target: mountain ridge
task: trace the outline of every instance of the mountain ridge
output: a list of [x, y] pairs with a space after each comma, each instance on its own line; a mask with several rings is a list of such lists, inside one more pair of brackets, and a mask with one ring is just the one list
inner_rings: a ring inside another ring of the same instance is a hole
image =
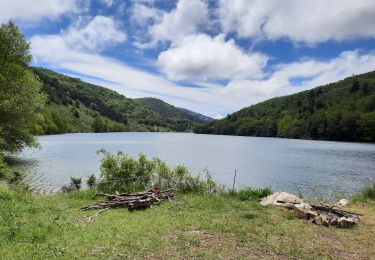
[[286, 96], [273, 98], [265, 101], [242, 109], [229, 115], [223, 119], [217, 120], [205, 125], [195, 127], [194, 133], [252, 136], [278, 137], [304, 139], [346, 141], [375, 142], [375, 71], [370, 72], [346, 78], [340, 81]]
[[36, 67], [32, 67], [33, 72], [37, 75], [42, 83], [42, 90], [47, 95], [48, 99], [46, 106], [39, 111], [39, 119], [34, 128], [34, 133], [39, 134], [52, 134], [72, 132], [96, 132], [129, 131], [190, 131], [196, 126], [206, 122], [201, 117], [207, 117], [191, 111], [182, 113], [179, 109], [161, 100], [157, 102], [163, 102], [176, 115], [167, 117], [162, 113], [151, 106], [125, 96], [105, 87], [85, 82], [78, 78], [74, 78], [48, 69]]

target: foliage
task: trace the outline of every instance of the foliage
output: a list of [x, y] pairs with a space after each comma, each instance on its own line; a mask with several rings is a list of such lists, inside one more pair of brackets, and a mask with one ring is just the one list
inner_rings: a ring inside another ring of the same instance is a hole
[[92, 174], [93, 175], [90, 175], [86, 182], [86, 183], [89, 188], [92, 188], [96, 186], [96, 176]]
[[21, 151], [26, 146], [35, 146], [36, 142], [32, 134], [32, 127], [37, 118], [35, 111], [44, 103], [45, 99], [44, 95], [40, 94], [40, 84], [37, 78], [28, 67], [28, 64], [31, 60], [30, 45], [19, 31], [16, 25], [12, 21], [0, 25], [0, 119], [0, 152], [8, 152], [13, 153]]
[[177, 189], [183, 192], [200, 192], [213, 194], [223, 190], [213, 180], [208, 172], [205, 170], [205, 178], [200, 180], [200, 176], [193, 176], [184, 165], [180, 165], [172, 169], [163, 161], [158, 158], [149, 159], [142, 153], [136, 158], [131, 157], [121, 152], [114, 154], [104, 150], [101, 150], [97, 152], [104, 155], [101, 161], [101, 181], [98, 182], [97, 189], [105, 191], [123, 191], [127, 192], [131, 191], [144, 190], [153, 187], [157, 187], [162, 189], [173, 188]]
[[135, 100], [143, 106], [157, 113], [166, 120], [168, 120], [171, 125], [173, 125], [172, 129], [176, 131], [184, 131], [190, 129], [195, 126], [203, 123], [207, 123], [212, 121], [212, 119], [203, 115], [194, 112], [189, 110], [175, 107], [159, 99], [153, 98], [140, 98]]
[[274, 98], [269, 100], [243, 109], [230, 115], [223, 119], [214, 121], [203, 126], [197, 126], [193, 131], [197, 133], [252, 136], [281, 137], [307, 139], [371, 142], [375, 142], [375, 72], [368, 73], [347, 78], [338, 82], [318, 87], [314, 89], [283, 97]]
[[3, 157], [0, 154], [0, 181], [2, 180], [9, 181], [14, 177], [13, 173], [9, 167], [6, 163]]
[[256, 189], [248, 187], [248, 188], [243, 189], [238, 192], [238, 195], [241, 200], [254, 200], [269, 196], [270, 194], [271, 196], [272, 192], [271, 188], [267, 187], [268, 188], [262, 188]]
[[80, 178], [70, 177], [70, 184], [68, 186], [64, 186], [62, 187], [62, 191], [63, 193], [67, 193], [75, 191], [79, 191], [81, 188], [82, 183], [82, 179]]
[[[141, 99], [133, 100], [117, 93], [109, 89], [84, 82], [79, 79], [66, 76], [46, 69], [38, 68], [32, 68], [35, 74], [39, 76], [43, 83], [43, 90], [48, 96], [48, 105], [41, 111], [42, 116], [34, 127], [35, 134], [48, 134], [72, 132], [112, 132], [135, 131], [185, 131], [191, 129], [195, 125], [204, 123], [207, 118], [202, 115], [186, 110], [182, 110], [157, 99]], [[55, 123], [56, 119], [64, 123], [61, 127]], [[55, 119], [58, 113], [61, 118]]]

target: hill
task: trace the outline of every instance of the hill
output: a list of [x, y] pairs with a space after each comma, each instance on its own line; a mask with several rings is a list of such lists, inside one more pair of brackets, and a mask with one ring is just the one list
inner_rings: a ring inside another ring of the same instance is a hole
[[375, 72], [369, 72], [369, 73], [353, 76], [340, 81], [323, 86], [320, 86], [310, 90], [287, 96], [275, 98], [243, 109], [230, 115], [223, 119], [214, 121], [203, 126], [199, 126], [194, 129], [194, 133], [252, 136], [276, 137], [346, 141], [375, 142]]
[[[184, 113], [172, 112], [180, 110], [158, 99], [146, 99], [142, 102], [128, 98], [112, 90], [82, 81], [78, 78], [74, 78], [42, 68], [32, 68], [33, 72], [39, 77], [43, 84], [43, 90], [48, 97], [47, 105], [40, 112], [38, 123], [34, 127], [35, 134], [51, 134], [71, 132], [144, 131], [188, 131], [198, 124], [206, 122], [196, 116], [192, 116], [188, 113]], [[159, 103], [163, 103], [170, 108], [171, 114], [161, 113], [155, 106], [147, 104], [147, 100]]]
[[184, 129], [188, 129], [197, 124], [208, 123], [212, 121], [213, 119], [195, 112], [183, 108], [179, 108], [169, 104], [159, 99], [155, 98], [138, 98], [140, 99], [135, 99], [140, 105], [145, 107], [159, 114], [163, 118], [174, 118], [178, 123], [176, 128]]

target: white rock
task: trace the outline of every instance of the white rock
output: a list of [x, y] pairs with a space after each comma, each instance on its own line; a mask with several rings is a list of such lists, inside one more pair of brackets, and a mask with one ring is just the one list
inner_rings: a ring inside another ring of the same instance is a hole
[[339, 206], [344, 207], [348, 205], [349, 203], [350, 202], [346, 199], [342, 199], [336, 204]]
[[[277, 205], [279, 206], [285, 203], [290, 203], [295, 204], [303, 203], [303, 200], [292, 194], [291, 194], [284, 192], [277, 192], [272, 194], [267, 197], [263, 198], [260, 203], [263, 206], [273, 205]], [[284, 203], [278, 202], [280, 201], [284, 202]]]
[[315, 211], [313, 211], [311, 206], [309, 204], [302, 202], [304, 203], [296, 204], [295, 205], [294, 210], [297, 214], [299, 217], [308, 219], [312, 217], [313, 218], [318, 215]]

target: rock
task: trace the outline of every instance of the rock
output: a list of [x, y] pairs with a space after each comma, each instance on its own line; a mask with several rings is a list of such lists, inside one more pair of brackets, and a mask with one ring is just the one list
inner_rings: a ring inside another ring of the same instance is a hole
[[277, 192], [275, 193], [262, 199], [260, 203], [262, 206], [275, 205], [279, 206], [285, 204], [285, 203], [298, 204], [303, 203], [304, 201], [296, 196], [295, 195], [284, 192]]
[[338, 219], [338, 222], [337, 226], [341, 228], [348, 228], [353, 226], [357, 223], [356, 222], [354, 219], [346, 217], [342, 217]]
[[294, 210], [297, 214], [299, 217], [309, 219], [318, 215], [315, 211], [312, 211], [312, 207], [309, 204], [305, 203], [301, 203], [299, 204], [295, 204]]
[[319, 215], [315, 217], [312, 222], [318, 225], [323, 225], [323, 222], [322, 217], [323, 216]]
[[329, 220], [329, 225], [333, 226], [337, 226], [338, 224], [338, 218], [336, 217], [334, 217]]
[[346, 199], [341, 199], [337, 204], [338, 206], [343, 207], [347, 206], [349, 203], [350, 202]]

